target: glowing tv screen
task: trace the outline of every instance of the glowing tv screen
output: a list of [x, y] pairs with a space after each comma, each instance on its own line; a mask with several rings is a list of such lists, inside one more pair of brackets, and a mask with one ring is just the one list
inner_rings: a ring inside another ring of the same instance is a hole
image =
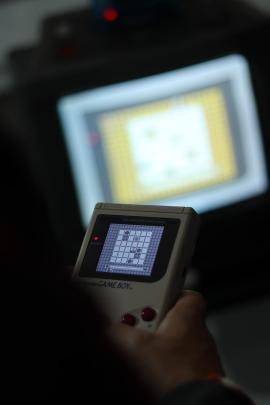
[[141, 204], [176, 205], [191, 206], [201, 213], [213, 210], [257, 196], [265, 192], [269, 186], [260, 128], [248, 62], [243, 55], [234, 54], [191, 66], [130, 81], [87, 90], [82, 92], [65, 96], [59, 99], [57, 107], [73, 176], [83, 224], [87, 226], [95, 203], [99, 201]]

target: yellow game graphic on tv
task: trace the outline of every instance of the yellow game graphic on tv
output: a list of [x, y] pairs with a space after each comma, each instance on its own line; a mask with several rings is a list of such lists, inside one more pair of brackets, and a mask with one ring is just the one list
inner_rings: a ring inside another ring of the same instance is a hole
[[238, 173], [232, 140], [232, 136], [224, 96], [220, 87], [214, 87], [161, 101], [151, 102], [144, 105], [122, 109], [115, 112], [101, 114], [98, 119], [98, 125], [103, 136], [103, 143], [114, 200], [127, 203], [138, 203], [164, 199], [177, 195], [198, 190], [229, 181], [235, 178]]

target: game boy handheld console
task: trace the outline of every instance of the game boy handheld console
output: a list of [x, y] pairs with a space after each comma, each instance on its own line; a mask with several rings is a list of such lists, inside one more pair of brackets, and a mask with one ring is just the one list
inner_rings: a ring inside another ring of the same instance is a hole
[[102, 311], [113, 321], [119, 321], [149, 330], [154, 331], [164, 316], [180, 295], [184, 284], [185, 272], [195, 247], [199, 226], [199, 216], [192, 207], [176, 207], [141, 205], [97, 203], [83, 241], [73, 273], [73, 279], [80, 283], [98, 302]]

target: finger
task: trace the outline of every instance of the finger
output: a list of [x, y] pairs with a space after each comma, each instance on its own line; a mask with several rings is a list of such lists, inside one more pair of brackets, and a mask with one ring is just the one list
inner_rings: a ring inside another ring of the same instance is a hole
[[182, 294], [176, 303], [171, 309], [167, 315], [173, 320], [177, 320], [177, 319], [186, 321], [190, 319], [191, 320], [201, 318], [205, 318], [207, 310], [207, 305], [205, 300], [202, 294], [197, 291], [193, 290], [184, 290]]
[[207, 311], [207, 305], [206, 301], [204, 297], [199, 291], [193, 290], [184, 290], [180, 298], [186, 297], [189, 296], [189, 297], [193, 296], [195, 301], [196, 299], [197, 301], [197, 311], [200, 307], [200, 309], [203, 314], [203, 316], [205, 316]]
[[136, 347], [140, 345], [148, 339], [149, 333], [141, 329], [128, 326], [124, 324], [112, 324], [107, 331], [109, 337], [117, 344], [126, 349], [132, 350], [135, 346]]
[[184, 328], [194, 327], [195, 328], [204, 324], [206, 315], [206, 310], [207, 306], [204, 298], [199, 292], [186, 290], [164, 318], [159, 327], [157, 331], [158, 334], [166, 333], [167, 336], [176, 337], [183, 332]]

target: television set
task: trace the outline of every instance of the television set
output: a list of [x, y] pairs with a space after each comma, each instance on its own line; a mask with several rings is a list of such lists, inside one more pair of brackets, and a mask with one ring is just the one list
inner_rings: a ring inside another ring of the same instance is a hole
[[137, 204], [151, 204], [185, 206], [190, 206], [196, 209], [198, 213], [203, 213], [243, 201], [265, 193], [269, 186], [262, 136], [257, 110], [248, 61], [243, 55], [233, 54], [183, 68], [137, 79], [91, 89], [62, 97], [58, 100], [57, 107], [75, 185], [82, 223], [86, 228], [95, 205], [98, 201]]
[[[197, 27], [192, 32], [188, 24], [181, 26], [175, 21], [165, 27], [130, 29], [124, 32], [88, 32], [88, 18], [84, 17], [85, 30], [80, 18], [73, 25], [80, 28], [77, 41], [82, 48], [67, 47], [66, 42], [54, 45], [53, 58], [47, 60], [47, 65], [33, 57], [28, 76], [19, 69], [18, 58], [12, 60], [20, 78], [19, 90], [23, 107], [29, 120], [28, 140], [31, 147], [33, 170], [41, 187], [64, 261], [68, 266], [75, 263], [95, 203], [99, 201], [138, 204], [192, 206], [201, 216], [201, 229], [191, 265], [198, 268], [207, 288], [221, 296], [220, 285], [225, 294], [233, 288], [236, 296], [241, 288], [247, 295], [251, 288], [259, 290], [266, 284], [261, 282], [268, 266], [268, 239], [264, 236], [270, 222], [270, 136], [269, 106], [270, 102], [270, 61], [266, 38], [270, 36], [269, 17], [250, 24], [238, 24], [239, 19], [232, 25], [218, 25], [204, 30]], [[49, 32], [55, 32], [53, 20]]]

